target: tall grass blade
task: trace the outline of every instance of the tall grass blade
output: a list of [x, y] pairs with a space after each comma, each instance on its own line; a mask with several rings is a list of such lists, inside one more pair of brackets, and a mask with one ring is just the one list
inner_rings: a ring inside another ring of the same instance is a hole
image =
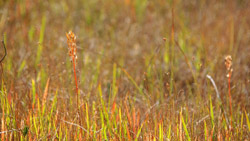
[[42, 19], [41, 27], [40, 30], [39, 43], [37, 51], [37, 54], [35, 63], [36, 67], [38, 67], [36, 66], [40, 63], [41, 53], [42, 55], [43, 43], [45, 30], [46, 22], [46, 16], [44, 15]]
[[214, 117], [213, 108], [211, 96], [210, 97], [210, 114], [212, 126], [213, 129], [214, 126]]
[[129, 79], [134, 85], [139, 92], [139, 94], [144, 95], [143, 91], [142, 90], [137, 84], [133, 78], [131, 76], [125, 69], [121, 68], [122, 70], [126, 75]]
[[250, 133], [250, 123], [246, 110], [245, 112], [246, 120], [249, 131]]
[[[182, 116], [181, 117], [181, 118], [184, 130], [188, 141], [191, 141], [191, 139], [188, 132], [185, 122]], [[181, 134], [181, 133], [180, 132], [180, 134]]]
[[136, 135], [136, 137], [135, 141], [137, 141], [139, 137], [144, 124], [145, 123], [142, 123]]

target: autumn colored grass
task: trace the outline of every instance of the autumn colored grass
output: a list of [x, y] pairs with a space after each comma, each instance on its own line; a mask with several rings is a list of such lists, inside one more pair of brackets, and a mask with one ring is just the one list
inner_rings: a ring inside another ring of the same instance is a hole
[[[111, 0], [41, 1], [33, 1], [29, 0], [19, 1], [6, 0], [0, 2], [0, 39], [4, 38], [4, 43], [7, 53], [6, 57], [4, 48], [0, 45], [0, 56], [1, 60], [0, 73], [0, 132], [1, 140], [147, 140], [192, 140], [249, 140], [250, 136], [250, 94], [250, 76], [249, 17], [250, 9], [248, 0], [229, 0], [225, 1], [205, 0], [198, 1], [164, 0], [153, 1], [147, 0], [123, 0], [115, 1]], [[231, 56], [224, 60], [227, 55]]]

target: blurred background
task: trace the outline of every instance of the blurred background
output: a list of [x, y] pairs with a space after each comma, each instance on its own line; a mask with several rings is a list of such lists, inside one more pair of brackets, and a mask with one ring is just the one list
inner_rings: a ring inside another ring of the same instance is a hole
[[[223, 104], [228, 105], [228, 93], [227, 72], [224, 62], [224, 56], [231, 55], [233, 59], [233, 71], [231, 81], [231, 89], [235, 112], [241, 109], [246, 109], [249, 113], [250, 87], [250, 4], [248, 0], [193, 0], [189, 1], [179, 0], [159, 0], [155, 1], [147, 0], [77, 0], [73, 1], [63, 0], [0, 0], [0, 38], [4, 40], [7, 50], [7, 56], [1, 64], [1, 85], [5, 87], [8, 94], [15, 98], [20, 119], [24, 119], [31, 104], [32, 79], [35, 83], [37, 97], [42, 99], [47, 80], [50, 79], [48, 103], [58, 91], [58, 101], [63, 103], [58, 108], [62, 117], [73, 108], [75, 95], [74, 91], [75, 87], [73, 71], [68, 52], [66, 33], [71, 30], [76, 34], [77, 48], [77, 74], [79, 86], [80, 101], [84, 101], [90, 104], [98, 99], [98, 85], [102, 86], [104, 100], [108, 101], [114, 92], [114, 86], [118, 88], [115, 100], [121, 108], [125, 99], [131, 100], [130, 104], [143, 113], [153, 105], [157, 103], [168, 105], [172, 101], [176, 106], [177, 115], [181, 107], [190, 107], [189, 112], [193, 113], [199, 120], [206, 112], [205, 107], [200, 107], [209, 105], [209, 95], [212, 95], [212, 99], [216, 99], [214, 88], [206, 77], [207, 74], [211, 75], [217, 85]], [[1, 44], [0, 56], [5, 55]], [[158, 106], [158, 112], [163, 110], [161, 106]], [[197, 131], [192, 135], [200, 135]], [[153, 120], [155, 115], [151, 115]]]

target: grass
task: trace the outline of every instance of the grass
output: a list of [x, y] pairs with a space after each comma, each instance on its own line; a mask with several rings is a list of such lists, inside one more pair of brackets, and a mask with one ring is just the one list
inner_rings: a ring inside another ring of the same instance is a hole
[[[5, 56], [5, 51], [1, 43], [0, 52], [0, 58], [4, 57], [0, 66], [0, 130], [1, 140], [250, 140], [250, 115], [249, 93], [250, 89], [249, 46], [249, 2], [245, 0], [211, 1], [206, 0], [190, 2], [178, 0], [157, 1], [141, 0], [107, 1], [95, 0], [80, 0], [69, 2], [65, 0], [57, 1], [32, 1], [28, 0], [15, 2], [8, 0], [0, 3], [0, 31], [8, 54]], [[68, 43], [64, 34], [71, 29], [76, 37], [77, 63], [75, 50], [69, 58], [67, 53]], [[231, 63], [225, 66], [223, 58], [228, 55], [232, 56]]]
[[79, 106], [78, 101], [79, 100], [78, 95], [78, 82], [77, 84], [78, 79], [76, 73], [77, 56], [76, 40], [76, 37], [72, 31], [69, 31], [69, 33], [66, 33], [67, 40], [69, 51], [69, 56], [71, 57], [71, 61], [73, 65], [73, 68], [75, 81], [76, 89], [75, 87], [76, 91], [77, 99], [76, 98], [77, 104], [77, 110]]

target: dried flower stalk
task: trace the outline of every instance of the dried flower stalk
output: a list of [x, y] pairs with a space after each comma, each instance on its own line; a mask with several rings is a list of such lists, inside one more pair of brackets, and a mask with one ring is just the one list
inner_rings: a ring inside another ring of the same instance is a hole
[[225, 64], [227, 71], [228, 83], [228, 87], [229, 91], [228, 89], [229, 97], [230, 111], [231, 119], [231, 123], [230, 121], [231, 125], [229, 129], [231, 130], [232, 126], [232, 118], [233, 120], [232, 115], [232, 103], [231, 92], [230, 88], [231, 89], [230, 85], [230, 81], [233, 70], [232, 67], [232, 57], [229, 55], [225, 57]]
[[73, 62], [73, 66], [75, 81], [76, 86], [77, 102], [77, 109], [78, 107], [78, 86], [77, 82], [76, 69], [77, 55], [76, 56], [77, 51], [76, 44], [76, 38], [75, 34], [71, 31], [70, 30], [67, 34], [66, 32], [67, 41], [68, 45], [69, 55], [71, 58], [72, 64]]

